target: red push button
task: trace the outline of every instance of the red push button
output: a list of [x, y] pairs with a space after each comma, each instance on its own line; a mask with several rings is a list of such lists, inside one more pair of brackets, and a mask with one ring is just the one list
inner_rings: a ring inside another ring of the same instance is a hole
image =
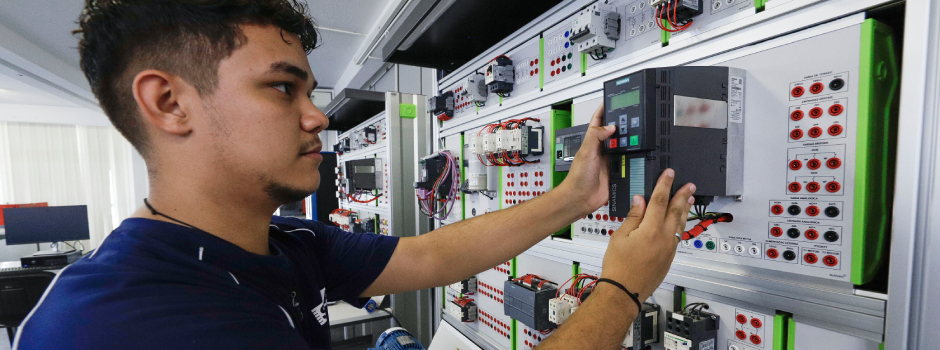
[[615, 138], [613, 138], [609, 140], [609, 148], [617, 148], [617, 139]]

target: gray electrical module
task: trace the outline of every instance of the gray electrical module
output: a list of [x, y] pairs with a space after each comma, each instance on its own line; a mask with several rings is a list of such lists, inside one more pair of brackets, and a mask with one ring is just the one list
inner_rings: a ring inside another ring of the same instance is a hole
[[533, 279], [533, 283], [528, 283], [521, 281], [508, 280], [504, 282], [504, 311], [507, 316], [520, 322], [531, 328], [539, 331], [551, 329], [558, 326], [549, 320], [548, 304], [550, 299], [554, 298], [557, 292], [557, 286], [547, 281], [543, 284], [541, 279]]
[[574, 156], [579, 150], [589, 126], [588, 124], [584, 124], [568, 128], [555, 130], [555, 166], [554, 171], [559, 172], [565, 172], [569, 171], [574, 160]]
[[628, 215], [632, 195], [641, 194], [648, 200], [659, 176], [667, 168], [672, 168], [677, 172], [672, 191], [690, 182], [697, 186], [696, 196], [706, 197], [743, 195], [744, 90], [745, 70], [726, 67], [668, 67], [643, 70], [604, 82], [604, 123], [618, 128], [605, 145], [610, 156], [610, 216], [624, 217]]

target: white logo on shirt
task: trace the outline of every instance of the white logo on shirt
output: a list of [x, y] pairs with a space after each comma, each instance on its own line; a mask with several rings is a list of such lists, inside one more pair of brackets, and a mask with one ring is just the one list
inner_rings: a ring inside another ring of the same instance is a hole
[[325, 325], [328, 321], [326, 301], [326, 291], [323, 287], [320, 292], [321, 296], [321, 303], [315, 307], [311, 310], [313, 314], [321, 325]]

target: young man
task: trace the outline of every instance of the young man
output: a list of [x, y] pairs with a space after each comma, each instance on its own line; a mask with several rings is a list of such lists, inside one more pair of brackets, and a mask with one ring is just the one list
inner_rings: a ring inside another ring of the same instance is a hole
[[[61, 272], [19, 328], [13, 349], [324, 349], [330, 346], [326, 300], [342, 300], [362, 306], [363, 298], [445, 285], [465, 278], [514, 257], [562, 227], [599, 208], [607, 199], [607, 163], [600, 146], [613, 132], [601, 127], [601, 109], [595, 113], [588, 135], [566, 180], [557, 188], [524, 204], [452, 225], [418, 237], [402, 238], [348, 233], [316, 222], [270, 216], [280, 204], [301, 199], [318, 189], [321, 142], [317, 136], [329, 123], [308, 97], [317, 84], [305, 54], [316, 45], [316, 31], [300, 5], [290, 0], [89, 0], [80, 18], [82, 68], [108, 117], [147, 161], [151, 192], [145, 204], [110, 234], [97, 250]], [[644, 301], [662, 281], [673, 259], [695, 187], [685, 184], [670, 201], [673, 172], [668, 169], [660, 179], [649, 206], [638, 196], [624, 225], [613, 235], [604, 260], [603, 276], [613, 283], [599, 283], [591, 298], [539, 349], [616, 349], [638, 311], [633, 300], [617, 283]]]

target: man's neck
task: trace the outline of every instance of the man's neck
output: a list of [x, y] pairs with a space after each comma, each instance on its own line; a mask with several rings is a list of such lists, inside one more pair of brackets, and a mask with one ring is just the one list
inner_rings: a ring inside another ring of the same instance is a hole
[[[161, 186], [152, 181], [148, 201], [155, 210], [165, 215], [181, 221], [236, 245], [249, 252], [264, 255], [269, 255], [268, 236], [270, 221], [274, 209], [268, 209], [244, 199], [227, 198], [206, 188], [188, 188]], [[166, 217], [153, 214], [143, 203], [130, 217], [146, 218], [179, 224]]]

